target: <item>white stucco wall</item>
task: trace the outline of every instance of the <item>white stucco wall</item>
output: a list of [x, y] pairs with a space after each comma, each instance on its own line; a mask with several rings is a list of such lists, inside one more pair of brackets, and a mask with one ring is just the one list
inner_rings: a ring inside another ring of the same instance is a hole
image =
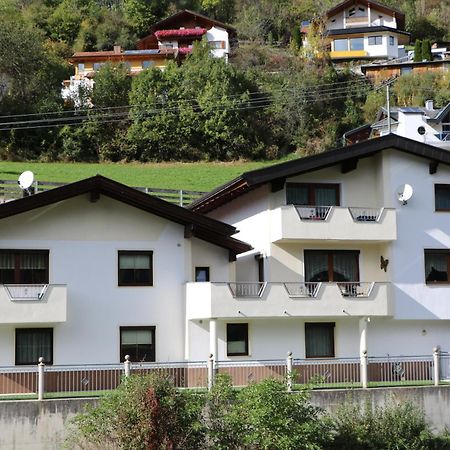
[[[67, 322], [55, 324], [38, 324], [39, 327], [54, 327], [54, 364], [118, 363], [120, 358], [120, 326], [156, 326], [156, 361], [184, 361], [185, 318], [184, 291], [184, 282], [193, 280], [193, 268], [195, 264], [211, 266], [211, 273], [220, 278], [229, 276], [228, 252], [218, 247], [195, 238], [184, 239], [184, 227], [101, 195], [98, 202], [91, 203], [88, 194], [5, 219], [0, 220], [0, 249], [49, 249], [49, 282], [67, 285]], [[119, 287], [117, 278], [118, 266], [118, 250], [153, 250], [153, 287]], [[0, 365], [14, 365], [14, 328], [19, 327], [34, 327], [34, 323], [23, 323], [19, 325], [0, 325]]]
[[224, 42], [224, 48], [215, 48], [211, 50], [212, 56], [220, 58], [227, 57], [230, 50], [229, 45], [229, 41], [228, 32], [223, 28], [214, 26], [206, 32], [206, 37], [208, 42]]

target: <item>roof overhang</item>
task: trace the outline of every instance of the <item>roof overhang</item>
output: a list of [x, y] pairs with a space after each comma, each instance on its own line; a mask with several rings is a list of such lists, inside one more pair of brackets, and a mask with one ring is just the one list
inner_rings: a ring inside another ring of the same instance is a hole
[[0, 220], [4, 218], [9, 217], [47, 206], [59, 202], [70, 199], [83, 194], [89, 194], [94, 202], [100, 195], [104, 195], [128, 205], [177, 223], [185, 227], [185, 237], [193, 236], [229, 250], [231, 256], [251, 250], [251, 246], [244, 242], [230, 237], [238, 232], [234, 226], [201, 215], [179, 206], [175, 205], [102, 176], [96, 176], [26, 197], [0, 204]]
[[273, 192], [282, 188], [287, 178], [341, 164], [343, 168], [360, 159], [369, 157], [384, 150], [395, 149], [413, 155], [425, 158], [434, 162], [450, 165], [450, 152], [445, 150], [396, 135], [391, 134], [381, 137], [361, 142], [348, 146], [324, 152], [320, 154], [302, 158], [245, 173], [231, 181], [221, 186], [192, 203], [188, 208], [194, 211], [205, 213], [213, 210], [237, 197], [270, 182]]

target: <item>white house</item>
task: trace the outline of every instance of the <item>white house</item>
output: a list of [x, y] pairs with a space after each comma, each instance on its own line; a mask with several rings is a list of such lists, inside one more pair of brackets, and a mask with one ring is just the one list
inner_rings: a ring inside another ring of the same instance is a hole
[[36, 364], [38, 357], [43, 356], [47, 364], [116, 364], [124, 360], [125, 354], [129, 354], [132, 361], [157, 362], [185, 361], [185, 284], [197, 280], [233, 280], [235, 276], [235, 258], [238, 253], [248, 251], [251, 247], [231, 237], [237, 231], [234, 227], [187, 210], [100, 176], [95, 177], [0, 205], [0, 366]]
[[[426, 102], [424, 107], [392, 107], [390, 112], [391, 132], [404, 137], [435, 146], [450, 150], [450, 103], [441, 108], [434, 108], [433, 101], [430, 100]], [[371, 125], [373, 137], [379, 135], [383, 136], [389, 133], [387, 115], [387, 110], [383, 107], [379, 113], [377, 118], [377, 122]]]
[[237, 257], [236, 282], [228, 288], [224, 283], [187, 283], [186, 312], [191, 340], [186, 357], [197, 359], [206, 353], [208, 337], [211, 352], [217, 353], [219, 359], [264, 359], [279, 358], [282, 351], [292, 351], [297, 358], [344, 358], [362, 355], [385, 357], [392, 355], [429, 355], [434, 347], [440, 346], [443, 351], [450, 351], [450, 222], [450, 152], [393, 134], [312, 156], [245, 173], [193, 203], [189, 209], [236, 226], [240, 231], [235, 237], [250, 243], [254, 249]]
[[330, 55], [333, 60], [366, 59], [394, 59], [399, 57], [399, 47], [409, 43], [410, 34], [405, 31], [405, 16], [401, 11], [371, 0], [346, 0], [327, 11], [323, 19], [326, 35], [331, 47]]

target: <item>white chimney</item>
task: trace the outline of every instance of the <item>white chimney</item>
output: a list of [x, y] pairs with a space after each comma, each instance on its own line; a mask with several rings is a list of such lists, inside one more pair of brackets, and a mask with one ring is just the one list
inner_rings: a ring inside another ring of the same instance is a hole
[[434, 109], [434, 105], [433, 100], [426, 100], [425, 103], [425, 108], [428, 110], [432, 110]]

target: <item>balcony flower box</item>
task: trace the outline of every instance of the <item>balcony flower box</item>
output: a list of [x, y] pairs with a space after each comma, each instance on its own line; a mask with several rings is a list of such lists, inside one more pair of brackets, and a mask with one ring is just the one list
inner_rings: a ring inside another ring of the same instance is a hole
[[155, 32], [155, 36], [156, 36], [158, 40], [165, 38], [169, 38], [192, 37], [201, 37], [208, 31], [204, 28], [185, 28], [187, 29], [182, 29], [160, 30]]

